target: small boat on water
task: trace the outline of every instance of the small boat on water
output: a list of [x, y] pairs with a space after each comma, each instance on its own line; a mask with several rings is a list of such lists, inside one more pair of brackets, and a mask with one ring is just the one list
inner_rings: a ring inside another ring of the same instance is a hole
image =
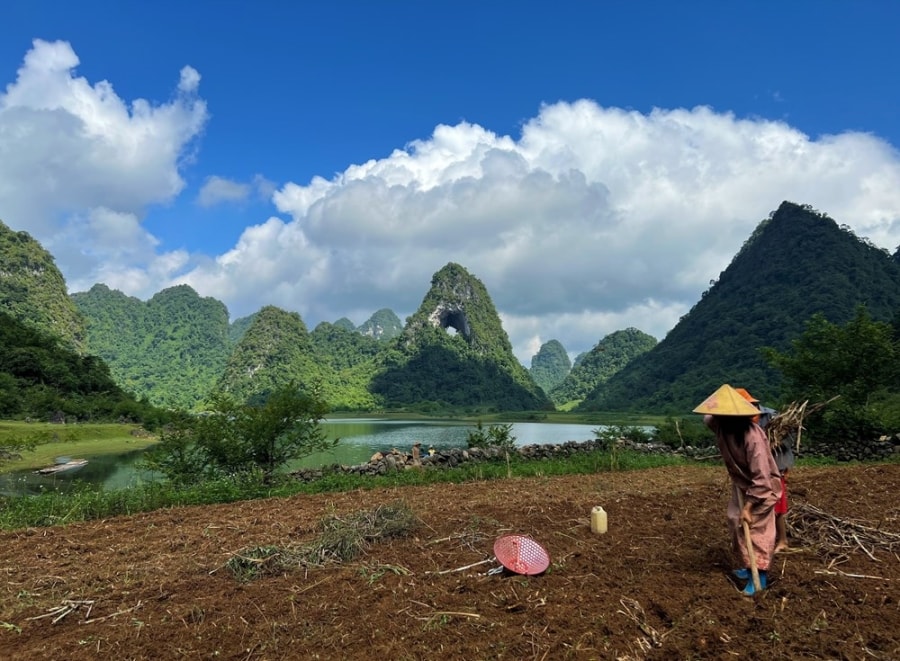
[[71, 460], [33, 471], [34, 473], [43, 475], [59, 473], [82, 467], [89, 462], [85, 459], [74, 459], [76, 460]]

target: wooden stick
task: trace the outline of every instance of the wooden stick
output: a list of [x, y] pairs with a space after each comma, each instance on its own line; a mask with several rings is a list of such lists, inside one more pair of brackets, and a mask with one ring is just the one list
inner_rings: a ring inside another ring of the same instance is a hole
[[890, 581], [894, 579], [877, 576], [867, 575], [848, 573], [840, 571], [816, 570], [814, 573], [832, 575], [838, 575], [852, 578], [873, 579], [875, 580]]
[[744, 504], [743, 496], [736, 484], [734, 487], [737, 494], [742, 526], [744, 534], [750, 565], [752, 580], [756, 592], [763, 590], [761, 584], [750, 532], [749, 526], [742, 516]]
[[431, 572], [440, 575], [462, 571], [468, 569], [487, 563], [495, 561], [495, 558], [492, 558], [473, 563], [469, 565], [464, 566], [453, 569], [445, 570], [437, 572]]
[[94, 619], [86, 619], [83, 623], [87, 624], [88, 623], [103, 621], [119, 615], [131, 612], [137, 609], [142, 605], [142, 601], [140, 599], [133, 607], [115, 612], [106, 616], [93, 618]]

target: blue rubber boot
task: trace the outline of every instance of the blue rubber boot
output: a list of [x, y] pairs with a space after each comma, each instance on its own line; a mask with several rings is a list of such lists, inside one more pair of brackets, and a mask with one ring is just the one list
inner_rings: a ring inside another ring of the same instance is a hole
[[749, 580], [751, 577], [751, 571], [747, 568], [741, 568], [732, 570], [732, 575], [738, 579], [743, 580]]
[[[742, 593], [743, 595], [748, 596], [753, 596], [757, 592], [753, 583], [752, 578], [747, 584]], [[761, 590], [765, 590], [767, 587], [767, 571], [758, 571], [761, 589]]]

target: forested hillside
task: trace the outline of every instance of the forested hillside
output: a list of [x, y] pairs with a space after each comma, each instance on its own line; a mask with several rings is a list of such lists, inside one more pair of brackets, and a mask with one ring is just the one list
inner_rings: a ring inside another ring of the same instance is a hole
[[191, 409], [200, 406], [222, 374], [230, 350], [228, 314], [224, 304], [212, 298], [199, 296], [190, 286], [182, 285], [162, 290], [145, 303], [102, 285], [96, 285], [86, 292], [72, 294], [72, 299], [87, 321], [87, 345], [91, 353], [101, 356], [109, 365], [113, 376], [121, 386], [161, 407]]
[[[418, 310], [396, 337], [399, 320], [390, 309], [380, 309], [358, 328], [347, 319], [321, 324], [310, 334], [298, 314], [269, 307], [229, 324], [225, 305], [184, 285], [160, 291], [146, 303], [100, 284], [70, 297], [50, 255], [27, 234], [11, 232], [0, 223], [0, 310], [78, 353], [81, 349], [105, 361], [117, 386], [164, 408], [200, 409], [214, 388], [222, 388], [237, 398], [256, 397], [289, 380], [318, 388], [332, 407], [351, 411], [388, 407], [435, 410], [447, 407], [477, 410], [537, 410], [553, 406], [536, 377], [559, 405], [583, 399], [579, 410], [685, 412], [724, 382], [745, 386], [770, 402], [779, 396], [779, 376], [763, 359], [762, 347], [785, 350], [815, 312], [837, 325], [849, 321], [862, 303], [874, 320], [891, 321], [900, 313], [900, 253], [888, 254], [810, 207], [785, 202], [759, 225], [718, 279], [661, 343], [633, 328], [611, 334], [569, 368], [564, 348], [548, 342], [533, 362], [534, 377], [518, 362], [485, 286], [460, 265], [451, 263], [436, 273]], [[3, 382], [6, 393], [27, 376], [29, 368], [43, 375], [45, 363], [26, 364], [32, 349], [16, 354], [15, 372]], [[549, 385], [567, 370], [566, 378], [555, 386]]]
[[114, 382], [105, 363], [99, 357], [79, 355], [58, 338], [26, 325], [4, 312], [0, 312], [0, 417], [5, 419], [28, 418], [45, 421], [111, 421], [121, 419], [149, 422], [154, 416], [151, 407], [139, 403]]
[[606, 336], [585, 355], [560, 384], [551, 390], [549, 394], [554, 403], [559, 405], [582, 400], [599, 386], [628, 365], [633, 359], [653, 349], [658, 342], [655, 338], [635, 328], [629, 328], [624, 330], [614, 332]]
[[230, 347], [233, 347], [239, 343], [244, 334], [254, 321], [257, 313], [253, 313], [253, 314], [237, 319], [229, 325], [228, 338]]
[[410, 405], [470, 407], [485, 410], [531, 410], [551, 407], [549, 400], [516, 358], [492, 301], [483, 284], [459, 264], [449, 263], [433, 276], [430, 288], [418, 310], [409, 320], [401, 335], [392, 343], [371, 386], [373, 392], [382, 397], [388, 406]]
[[531, 362], [530, 373], [535, 382], [547, 393], [562, 382], [570, 372], [572, 365], [565, 348], [558, 340], [553, 339], [543, 344], [537, 353], [532, 358]]
[[21, 322], [59, 339], [67, 346], [80, 353], [85, 351], [85, 322], [68, 296], [65, 282], [51, 255], [26, 232], [14, 232], [0, 221], [0, 309]]
[[300, 385], [313, 385], [318, 379], [318, 371], [313, 358], [312, 343], [306, 326], [298, 313], [285, 311], [274, 306], [264, 306], [254, 317], [253, 321], [231, 354], [223, 373], [216, 386], [216, 390], [225, 392], [237, 401], [259, 398], [287, 383], [294, 382]]
[[324, 398], [333, 409], [345, 411], [358, 410], [370, 410], [378, 406], [376, 399], [369, 390], [369, 384], [376, 370], [376, 360], [384, 345], [372, 335], [364, 335], [353, 328], [349, 329], [324, 322], [316, 327], [311, 334], [313, 353], [319, 376], [319, 387]]
[[722, 383], [743, 386], [766, 401], [775, 401], [780, 393], [778, 375], [766, 363], [759, 349], [767, 346], [782, 350], [803, 332], [804, 324], [817, 312], [833, 323], [842, 324], [853, 318], [858, 305], [863, 303], [874, 320], [889, 321], [900, 311], [900, 267], [890, 254], [855, 236], [849, 228], [806, 206], [785, 202], [767, 220], [763, 220], [719, 278], [660, 344], [594, 390], [582, 404], [580, 410], [689, 411]]

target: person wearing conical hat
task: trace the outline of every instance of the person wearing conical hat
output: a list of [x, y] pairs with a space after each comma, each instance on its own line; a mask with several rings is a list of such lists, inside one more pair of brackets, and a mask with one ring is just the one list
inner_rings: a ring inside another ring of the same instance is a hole
[[[787, 474], [794, 464], [793, 437], [789, 435], [779, 443], [773, 446], [770, 441], [770, 448], [780, 473], [782, 492], [781, 496], [774, 508], [776, 528], [776, 538], [774, 554], [789, 548], [786, 519], [788, 508]], [[768, 423], [778, 412], [762, 405], [759, 399], [755, 398], [745, 388], [735, 388], [741, 395], [759, 409], [760, 415], [754, 420], [765, 430]]]
[[733, 573], [739, 579], [749, 580], [742, 593], [749, 596], [755, 594], [755, 587], [750, 578], [750, 555], [743, 532], [742, 523], [747, 521], [761, 586], [765, 590], [767, 583], [767, 572], [774, 554], [775, 536], [774, 506], [781, 496], [780, 472], [771, 453], [765, 432], [752, 420], [760, 411], [734, 388], [725, 383], [693, 411], [704, 415], [704, 423], [715, 433], [717, 445], [733, 485], [732, 494], [727, 509], [727, 517], [734, 547], [742, 563]]

